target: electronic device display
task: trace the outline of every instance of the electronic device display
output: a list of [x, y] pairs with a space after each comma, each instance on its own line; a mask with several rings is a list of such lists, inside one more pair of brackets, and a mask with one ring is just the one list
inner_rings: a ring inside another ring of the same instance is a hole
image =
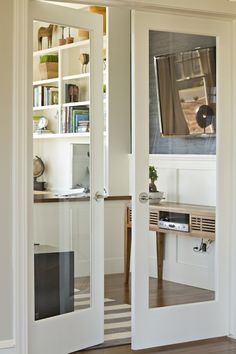
[[159, 228], [173, 230], [184, 232], [189, 232], [189, 216], [188, 214], [180, 213], [176, 213], [165, 211], [160, 211], [159, 220]]

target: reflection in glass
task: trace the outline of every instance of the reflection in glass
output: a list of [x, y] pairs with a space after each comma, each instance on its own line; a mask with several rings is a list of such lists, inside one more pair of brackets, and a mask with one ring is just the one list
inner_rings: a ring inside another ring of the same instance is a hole
[[149, 144], [152, 157], [149, 168], [156, 169], [156, 190], [164, 193], [164, 200], [156, 197], [156, 200], [150, 192], [151, 201], [149, 205], [149, 232], [148, 236], [149, 252], [149, 307], [159, 307], [215, 300], [215, 272], [214, 263], [215, 237], [216, 175], [215, 164], [211, 165], [211, 170], [204, 168], [204, 155], [215, 154], [216, 130], [216, 41], [214, 37], [156, 31], [149, 31], [149, 95], [150, 99], [149, 114]]
[[155, 68], [157, 91], [157, 100], [159, 108], [160, 122], [163, 135], [181, 135], [214, 134], [216, 126], [215, 123], [216, 81], [215, 62], [215, 47], [211, 48], [201, 48], [179, 53], [155, 56], [154, 60]]

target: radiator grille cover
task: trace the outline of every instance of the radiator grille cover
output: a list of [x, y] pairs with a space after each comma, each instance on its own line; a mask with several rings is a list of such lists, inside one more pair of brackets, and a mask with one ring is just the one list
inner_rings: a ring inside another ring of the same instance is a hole
[[196, 231], [208, 233], [215, 233], [215, 219], [204, 217], [195, 216], [191, 216], [191, 229], [192, 231]]
[[159, 217], [158, 212], [150, 212], [149, 221], [150, 225], [154, 225], [157, 226], [158, 224]]

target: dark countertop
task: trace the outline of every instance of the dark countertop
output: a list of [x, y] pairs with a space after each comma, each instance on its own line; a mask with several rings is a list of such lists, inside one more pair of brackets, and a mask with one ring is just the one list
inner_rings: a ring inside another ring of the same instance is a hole
[[[88, 201], [91, 199], [90, 198], [85, 196], [81, 197], [71, 196], [57, 196], [53, 194], [42, 192], [43, 193], [36, 192], [38, 193], [34, 193], [34, 203], [47, 203], [66, 202], [79, 202]], [[127, 200], [131, 200], [131, 196], [107, 196], [106, 198], [105, 196], [105, 201], [116, 201]]]

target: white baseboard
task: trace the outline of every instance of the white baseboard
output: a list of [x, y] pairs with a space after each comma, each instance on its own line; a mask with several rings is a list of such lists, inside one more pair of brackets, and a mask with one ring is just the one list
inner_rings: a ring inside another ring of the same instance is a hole
[[124, 258], [108, 258], [106, 259], [105, 260], [105, 274], [109, 274], [122, 273], [124, 272]]
[[[163, 266], [163, 279], [174, 282], [191, 286], [198, 287], [209, 290], [214, 290], [214, 284], [209, 281], [208, 270], [202, 267], [195, 266], [187, 264], [183, 264], [175, 262], [164, 261]], [[149, 273], [151, 277], [157, 277], [157, 269], [156, 258], [150, 256], [149, 263]]]
[[3, 349], [14, 348], [16, 344], [14, 340], [12, 339], [10, 340], [4, 340], [0, 341], [0, 350]]
[[[110, 274], [123, 273], [124, 269], [124, 258], [106, 258], [104, 264], [104, 268], [105, 274]], [[88, 276], [90, 273], [90, 262], [88, 261], [80, 261], [77, 263], [76, 261], [74, 270], [75, 274], [75, 277]]]

